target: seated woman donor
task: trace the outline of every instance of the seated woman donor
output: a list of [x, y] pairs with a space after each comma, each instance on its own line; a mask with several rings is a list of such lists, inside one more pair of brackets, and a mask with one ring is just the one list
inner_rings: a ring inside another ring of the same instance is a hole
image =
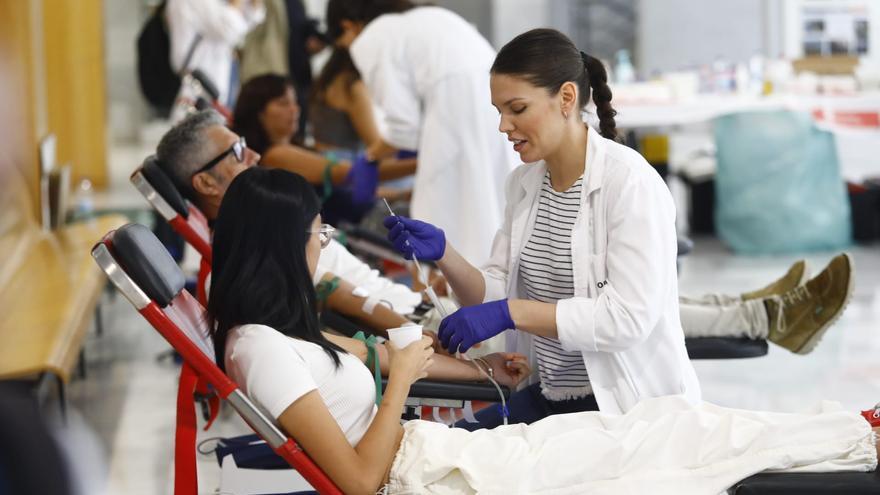
[[371, 207], [378, 181], [390, 180], [412, 175], [416, 167], [415, 160], [384, 160], [377, 165], [360, 155], [351, 161], [340, 161], [320, 155], [292, 142], [298, 128], [299, 109], [291, 82], [283, 76], [267, 74], [252, 79], [242, 86], [237, 102], [233, 119], [233, 130], [247, 140], [248, 146], [262, 156], [261, 165], [273, 168], [281, 168], [300, 174], [316, 187], [322, 196], [324, 220], [335, 225], [342, 219], [356, 224]]
[[[384, 485], [385, 493], [535, 493], [547, 490], [556, 493], [618, 493], [645, 485], [654, 493], [699, 494], [720, 492], [737, 481], [761, 470], [864, 471], [876, 469], [877, 447], [869, 410], [864, 417], [828, 407], [814, 414], [761, 413], [691, 403], [677, 396], [648, 399], [621, 416], [592, 412], [552, 416], [531, 425], [517, 425], [473, 432], [419, 420], [400, 425], [400, 413], [412, 382], [427, 376], [472, 379], [478, 376], [472, 364], [432, 354], [427, 337], [400, 350], [389, 342], [378, 348], [379, 361], [389, 378], [384, 397], [377, 408], [373, 378], [364, 364], [367, 351], [363, 343], [318, 332], [311, 280], [323, 243], [318, 199], [307, 181], [286, 171], [250, 168], [234, 179], [221, 205], [214, 236], [214, 271], [208, 307], [218, 362], [251, 398], [262, 404], [345, 494], [373, 494]], [[519, 356], [505, 353], [487, 358], [496, 378], [513, 386], [529, 372]]]

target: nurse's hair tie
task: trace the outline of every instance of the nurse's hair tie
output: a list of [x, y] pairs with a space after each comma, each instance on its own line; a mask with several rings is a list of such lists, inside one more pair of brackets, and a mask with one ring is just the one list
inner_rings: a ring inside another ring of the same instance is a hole
[[586, 71], [589, 64], [589, 61], [591, 57], [583, 51], [579, 51], [580, 55], [584, 65], [584, 70]]

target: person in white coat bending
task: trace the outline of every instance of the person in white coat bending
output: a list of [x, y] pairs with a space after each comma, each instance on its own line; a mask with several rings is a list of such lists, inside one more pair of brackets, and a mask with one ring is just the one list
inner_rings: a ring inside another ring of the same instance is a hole
[[382, 139], [367, 150], [371, 158], [382, 158], [398, 150], [418, 150], [418, 163], [410, 212], [413, 217], [444, 226], [448, 237], [469, 260], [484, 263], [495, 230], [502, 220], [503, 198], [502, 181], [517, 164], [515, 156], [503, 137], [493, 130], [497, 116], [490, 104], [488, 73], [496, 53], [476, 29], [455, 13], [439, 7], [415, 5], [408, 0], [330, 0], [327, 9], [328, 33], [338, 46], [348, 48], [374, 103], [381, 108], [386, 124]]
[[[225, 105], [229, 102], [230, 94], [237, 89], [230, 87], [235, 47], [242, 42], [249, 31], [264, 19], [265, 9], [260, 0], [169, 0], [165, 12], [171, 46], [171, 62], [175, 71], [184, 72], [200, 69], [214, 83], [219, 93], [219, 101]], [[192, 51], [188, 66], [183, 66]]]
[[[501, 49], [491, 68], [491, 99], [500, 114], [500, 129], [524, 163], [507, 177], [505, 215], [496, 234], [487, 268], [477, 270], [448, 240], [441, 229], [421, 221], [395, 216], [386, 218], [390, 241], [405, 255], [436, 261], [464, 306], [440, 323], [439, 340], [450, 352], [468, 350], [472, 345], [508, 330], [508, 346], [536, 360], [540, 381], [511, 397], [511, 420], [530, 423], [548, 415], [599, 408], [602, 412], [623, 413], [645, 398], [680, 394], [692, 403], [700, 402], [700, 387], [686, 351], [679, 313], [676, 262], [675, 212], [670, 192], [658, 174], [637, 152], [615, 141], [616, 130], [606, 72], [600, 61], [579, 51], [566, 36], [552, 29], [537, 29], [519, 35]], [[584, 122], [581, 114], [592, 94], [599, 120], [599, 132]], [[500, 414], [493, 408], [484, 411], [479, 426], [495, 426], [489, 415]]]

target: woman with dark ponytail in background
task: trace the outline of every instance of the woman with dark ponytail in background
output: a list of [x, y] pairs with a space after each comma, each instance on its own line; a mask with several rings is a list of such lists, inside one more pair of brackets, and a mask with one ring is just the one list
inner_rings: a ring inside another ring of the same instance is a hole
[[[452, 352], [461, 351], [507, 330], [507, 347], [530, 356], [540, 379], [514, 394], [509, 404], [509, 421], [531, 423], [549, 415], [597, 409], [611, 413], [624, 413], [646, 398], [681, 394], [689, 403], [698, 403], [702, 394], [687, 354], [679, 316], [676, 264], [675, 211], [670, 193], [661, 178], [637, 152], [618, 143], [607, 73], [600, 61], [579, 50], [563, 33], [550, 29], [536, 29], [517, 36], [500, 50], [491, 69], [491, 101], [500, 114], [500, 128], [524, 163], [507, 177], [505, 218], [496, 235], [488, 265], [482, 269], [475, 268], [448, 243], [440, 227], [404, 217], [388, 217], [389, 238], [404, 255], [437, 262], [463, 306], [440, 324], [440, 342]], [[467, 429], [491, 428], [501, 423], [503, 411], [493, 408], [478, 412], [476, 425], [460, 424]], [[584, 122], [582, 114], [591, 97], [596, 107], [598, 131]]]

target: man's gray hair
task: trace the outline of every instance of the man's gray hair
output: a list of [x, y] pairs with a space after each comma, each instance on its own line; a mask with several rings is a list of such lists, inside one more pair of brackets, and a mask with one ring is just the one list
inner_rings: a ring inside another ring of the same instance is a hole
[[194, 202], [196, 195], [191, 182], [191, 178], [195, 171], [211, 158], [208, 154], [212, 153], [210, 142], [206, 138], [204, 130], [215, 125], [224, 125], [225, 121], [220, 114], [213, 110], [205, 110], [189, 115], [171, 128], [162, 138], [156, 150], [157, 159], [161, 168], [172, 180], [182, 194]]

